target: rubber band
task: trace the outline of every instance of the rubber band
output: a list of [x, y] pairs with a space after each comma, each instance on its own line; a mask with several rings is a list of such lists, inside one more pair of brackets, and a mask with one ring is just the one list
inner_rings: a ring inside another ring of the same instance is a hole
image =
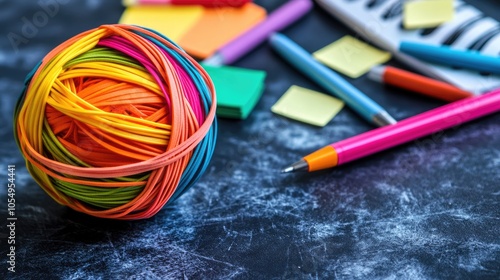
[[174, 43], [157, 32], [142, 27], [118, 25], [104, 25], [77, 35], [53, 49], [28, 75], [25, 81], [25, 88], [16, 105], [14, 120], [16, 141], [26, 161], [27, 168], [34, 179], [54, 200], [77, 211], [102, 218], [132, 220], [148, 218], [156, 214], [165, 204], [175, 200], [193, 186], [206, 170], [212, 156], [216, 141], [217, 125], [215, 117], [216, 99], [214, 86], [208, 75], [199, 64]]

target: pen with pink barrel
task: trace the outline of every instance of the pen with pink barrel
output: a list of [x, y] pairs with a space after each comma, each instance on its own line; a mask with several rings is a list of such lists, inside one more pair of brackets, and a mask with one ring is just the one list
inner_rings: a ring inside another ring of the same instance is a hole
[[333, 167], [350, 162], [355, 160], [434, 133], [472, 120], [500, 111], [500, 88], [480, 96], [466, 98], [420, 114], [401, 121], [395, 124], [378, 128], [350, 138], [331, 144], [304, 157], [300, 160], [282, 170], [285, 173], [302, 170], [309, 172]]
[[273, 33], [278, 31], [288, 26], [310, 11], [313, 5], [312, 0], [292, 0], [272, 12], [266, 19], [222, 47], [213, 55], [203, 61], [203, 64], [214, 66], [226, 65], [234, 62], [263, 42]]

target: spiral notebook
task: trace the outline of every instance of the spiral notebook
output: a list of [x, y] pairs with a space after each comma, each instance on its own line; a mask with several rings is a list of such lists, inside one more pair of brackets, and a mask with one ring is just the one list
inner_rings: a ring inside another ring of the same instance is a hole
[[417, 71], [428, 76], [453, 84], [465, 90], [478, 94], [500, 87], [500, 76], [487, 73], [454, 68], [425, 62], [398, 52], [398, 48], [401, 41], [412, 41], [437, 45], [448, 45], [454, 48], [475, 50], [485, 54], [496, 56], [500, 55], [500, 24], [497, 20], [486, 16], [472, 5], [460, 0], [454, 1], [455, 15], [452, 20], [434, 28], [407, 30], [403, 29], [402, 18], [404, 0], [316, 0], [321, 7], [348, 26], [365, 39], [376, 45], [393, 53], [395, 57]]

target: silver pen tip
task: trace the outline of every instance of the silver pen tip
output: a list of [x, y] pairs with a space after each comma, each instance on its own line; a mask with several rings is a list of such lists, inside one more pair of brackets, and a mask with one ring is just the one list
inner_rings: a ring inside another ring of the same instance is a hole
[[289, 173], [293, 171], [294, 171], [294, 170], [293, 166], [289, 166], [281, 170], [281, 173]]
[[381, 127], [384, 126], [395, 124], [397, 123], [397, 121], [385, 111], [383, 111], [373, 116], [373, 119], [374, 123]]
[[303, 159], [301, 159], [293, 164], [281, 170], [281, 173], [288, 173], [296, 171], [302, 170], [306, 171], [308, 168], [308, 163]]

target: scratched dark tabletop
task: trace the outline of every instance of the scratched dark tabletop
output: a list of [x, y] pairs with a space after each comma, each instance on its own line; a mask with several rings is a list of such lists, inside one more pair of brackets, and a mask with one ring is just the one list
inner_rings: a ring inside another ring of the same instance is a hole
[[[0, 7], [0, 115], [4, 123], [0, 128], [1, 191], [0, 210], [2, 214], [0, 278], [25, 279], [355, 279], [499, 279], [500, 272], [500, 114], [496, 114], [335, 169], [309, 174], [281, 175], [279, 169], [323, 145], [373, 129], [349, 109], [345, 109], [323, 129], [282, 118], [270, 112], [270, 108], [289, 86], [295, 84], [317, 90], [322, 90], [291, 68], [265, 43], [235, 65], [268, 72], [264, 94], [254, 112], [244, 121], [220, 120], [217, 149], [207, 173], [191, 190], [150, 219], [130, 222], [102, 220], [79, 214], [55, 203], [30, 177], [13, 139], [12, 128], [12, 111], [23, 85], [23, 78], [48, 51], [71, 36], [102, 24], [117, 22], [123, 9], [119, 1], [58, 1], [57, 12], [51, 14], [46, 23], [20, 41], [12, 41], [13, 36], [23, 36], [23, 26], [42, 10], [37, 1], [2, 1]], [[437, 101], [370, 82], [365, 77], [351, 81], [399, 120], [442, 105]], [[316, 6], [311, 13], [284, 32], [312, 52], [346, 34], [355, 34]], [[7, 166], [11, 164], [16, 166], [16, 273], [8, 272], [7, 215]], [[495, 0], [470, 1], [490, 16], [500, 20], [500, 4]], [[270, 12], [286, 1], [257, 1]]]

